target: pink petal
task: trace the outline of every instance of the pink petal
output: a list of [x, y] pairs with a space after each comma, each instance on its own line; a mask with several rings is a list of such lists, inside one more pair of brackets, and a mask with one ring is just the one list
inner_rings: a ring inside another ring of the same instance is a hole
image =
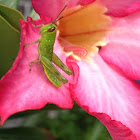
[[140, 23], [140, 12], [138, 12], [136, 13], [124, 18], [112, 18], [113, 24], [113, 30], [107, 37], [107, 39], [109, 40], [109, 44], [108, 42], [107, 46], [100, 50], [100, 54], [106, 62], [113, 64], [120, 68], [126, 75], [135, 80], [139, 80], [140, 78], [140, 65], [139, 61], [140, 57], [140, 27], [139, 29]]
[[140, 0], [99, 0], [100, 2], [108, 8], [108, 12], [106, 12], [110, 15], [117, 17], [121, 17], [129, 15], [139, 10], [140, 10]]
[[[65, 84], [60, 88], [55, 87], [54, 85], [50, 83], [45, 74], [42, 67], [39, 63], [36, 63], [32, 65], [32, 69], [33, 70], [29, 71], [29, 64], [30, 62], [38, 59], [37, 45], [32, 45], [26, 46], [23, 51], [23, 46], [25, 43], [29, 43], [33, 42], [39, 38], [39, 33], [38, 35], [39, 28], [32, 27], [31, 21], [30, 21], [29, 17], [27, 23], [22, 20], [21, 21], [21, 27], [22, 31], [21, 38], [21, 44], [19, 53], [15, 62], [13, 66], [5, 76], [1, 79], [0, 84], [0, 108], [1, 124], [3, 124], [6, 119], [11, 115], [17, 112], [28, 110], [39, 109], [43, 107], [48, 103], [55, 104], [60, 107], [63, 108], [72, 108], [73, 104], [73, 100], [71, 97], [69, 89], [69, 84]], [[66, 60], [66, 56], [61, 50], [57, 42], [56, 42], [54, 47], [58, 47], [54, 50], [64, 63]], [[67, 79], [71, 80], [72, 76], [70, 77], [63, 73], [62, 73]], [[35, 24], [40, 23], [46, 22], [40, 20], [35, 22]]]
[[94, 2], [95, 1], [97, 0], [81, 0], [77, 3], [81, 5], [86, 5]]
[[[106, 126], [110, 133], [113, 139], [122, 140], [131, 139], [136, 140], [135, 135], [139, 140], [140, 138], [140, 126], [139, 128], [140, 120], [140, 88], [139, 84], [135, 81], [131, 81], [131, 80], [125, 77], [121, 71], [112, 65], [106, 64], [103, 60], [99, 55], [97, 55], [93, 58], [93, 62], [88, 62], [80, 61], [76, 64], [78, 64], [80, 69], [79, 74], [79, 78], [77, 83], [73, 85], [71, 85], [72, 95], [75, 101], [84, 109], [90, 114], [95, 116], [96, 117]], [[77, 67], [74, 71], [75, 72], [77, 71]]]
[[68, 9], [69, 8], [70, 8], [77, 5], [78, 4], [84, 5], [92, 3], [92, 2], [96, 0], [58, 0], [60, 1], [56, 0], [31, 0], [34, 10], [40, 15], [45, 15], [49, 17], [52, 17], [54, 19], [57, 17], [60, 12], [64, 7], [66, 4]]

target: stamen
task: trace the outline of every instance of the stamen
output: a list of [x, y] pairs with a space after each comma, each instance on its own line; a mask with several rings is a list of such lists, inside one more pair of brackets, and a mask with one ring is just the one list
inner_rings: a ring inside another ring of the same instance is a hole
[[102, 47], [100, 46], [96, 46], [100, 51]]

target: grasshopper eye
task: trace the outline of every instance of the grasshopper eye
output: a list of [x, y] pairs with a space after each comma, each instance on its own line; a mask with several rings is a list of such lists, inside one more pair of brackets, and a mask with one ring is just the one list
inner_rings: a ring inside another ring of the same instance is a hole
[[48, 30], [46, 31], [51, 32], [55, 31], [56, 28], [54, 27], [49, 28]]

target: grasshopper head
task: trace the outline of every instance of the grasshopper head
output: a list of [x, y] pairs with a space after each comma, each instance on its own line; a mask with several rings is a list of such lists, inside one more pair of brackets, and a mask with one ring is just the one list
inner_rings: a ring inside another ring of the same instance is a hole
[[46, 25], [45, 25], [41, 27], [40, 32], [41, 35], [48, 33], [49, 34], [56, 33], [57, 27], [55, 24], [51, 23]]

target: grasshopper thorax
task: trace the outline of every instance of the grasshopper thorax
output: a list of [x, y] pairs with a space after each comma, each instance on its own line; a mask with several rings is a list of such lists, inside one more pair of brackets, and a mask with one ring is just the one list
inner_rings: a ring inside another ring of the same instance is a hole
[[40, 32], [41, 35], [45, 34], [49, 34], [56, 33], [57, 27], [55, 24], [51, 23], [46, 25], [45, 25], [41, 27]]

